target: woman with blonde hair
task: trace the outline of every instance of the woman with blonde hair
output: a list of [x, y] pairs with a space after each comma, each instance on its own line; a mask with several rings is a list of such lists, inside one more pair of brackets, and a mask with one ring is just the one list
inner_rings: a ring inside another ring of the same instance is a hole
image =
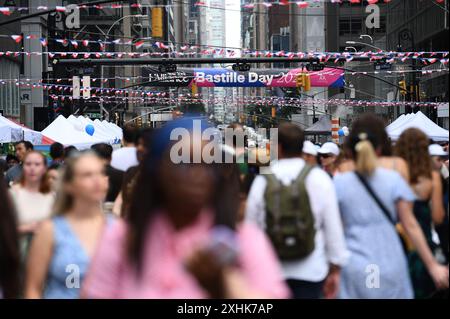
[[[434, 170], [432, 159], [428, 151], [429, 141], [428, 137], [421, 131], [415, 128], [411, 128], [404, 131], [397, 142], [395, 149], [397, 155], [404, 159], [408, 163], [410, 179], [410, 185], [416, 196], [413, 209], [414, 214], [421, 227], [429, 247], [434, 252], [437, 247], [432, 238], [433, 224], [437, 226], [442, 223], [445, 216], [442, 194], [442, 186], [439, 172]], [[423, 298], [430, 297], [436, 290], [426, 266], [420, 258], [418, 252], [415, 250], [409, 253], [409, 261], [412, 281], [416, 298]]]
[[414, 298], [408, 271], [407, 259], [402, 247], [401, 241], [395, 227], [398, 219], [402, 225], [411, 239], [438, 288], [448, 288], [448, 267], [441, 266], [434, 258], [427, 244], [423, 233], [412, 212], [412, 203], [416, 197], [406, 182], [397, 172], [380, 167], [377, 157], [381, 154], [382, 140], [381, 132], [384, 124], [377, 116], [366, 114], [354, 122], [351, 132], [346, 142], [346, 147], [350, 152], [355, 163], [355, 171], [337, 175], [334, 180], [344, 227], [347, 245], [351, 253], [350, 261], [342, 270], [339, 297], [344, 298]]
[[97, 245], [98, 241], [106, 223], [111, 219], [102, 212], [102, 203], [106, 195], [108, 184], [104, 171], [104, 166], [101, 160], [95, 155], [91, 153], [82, 153], [69, 158], [65, 163], [65, 168], [62, 173], [54, 210], [55, 217], [42, 223], [38, 229], [30, 249], [26, 272], [25, 298], [56, 298], [60, 299], [78, 298], [81, 284]]

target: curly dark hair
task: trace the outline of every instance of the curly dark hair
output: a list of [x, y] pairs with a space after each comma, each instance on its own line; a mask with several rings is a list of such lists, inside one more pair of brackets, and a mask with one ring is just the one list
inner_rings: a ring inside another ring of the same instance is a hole
[[395, 155], [396, 155], [404, 159], [408, 164], [410, 177], [410, 182], [413, 184], [417, 183], [420, 177], [432, 178], [432, 173], [433, 167], [432, 160], [428, 153], [429, 139], [421, 130], [414, 128], [409, 128], [402, 133], [395, 146]]

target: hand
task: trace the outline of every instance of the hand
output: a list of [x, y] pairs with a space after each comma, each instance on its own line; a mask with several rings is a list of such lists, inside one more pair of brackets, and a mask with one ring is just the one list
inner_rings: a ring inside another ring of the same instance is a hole
[[340, 282], [340, 269], [336, 267], [332, 266], [324, 284], [323, 291], [324, 297], [327, 299], [336, 299], [339, 288]]
[[449, 287], [449, 270], [448, 266], [441, 265], [436, 262], [429, 270], [429, 272], [438, 290], [448, 289]]
[[211, 298], [220, 299], [225, 297], [224, 267], [218, 263], [217, 259], [213, 255], [213, 254], [205, 250], [198, 250], [189, 257], [186, 263], [187, 269], [196, 279], [200, 285], [209, 293]]
[[34, 233], [38, 227], [40, 223], [38, 222], [31, 222], [31, 223], [19, 225], [18, 230], [19, 233], [21, 234], [25, 234]]

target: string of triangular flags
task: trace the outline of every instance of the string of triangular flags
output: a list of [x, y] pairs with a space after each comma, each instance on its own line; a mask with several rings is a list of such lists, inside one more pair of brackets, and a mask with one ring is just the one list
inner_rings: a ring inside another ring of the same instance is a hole
[[[395, 75], [402, 74], [419, 73], [423, 75], [438, 73], [449, 72], [449, 68], [437, 68], [439, 69], [425, 70], [388, 70], [366, 71], [362, 71], [346, 72], [346, 74], [351, 75], [363, 75], [372, 74], [376, 75], [378, 74]], [[107, 83], [110, 81], [122, 81], [126, 83], [136, 80], [148, 79], [148, 77], [142, 76], [125, 77], [121, 76], [116, 77], [96, 78], [91, 78], [91, 82], [100, 82]], [[28, 83], [37, 83], [41, 84], [44, 83], [44, 80], [39, 78], [32, 79], [30, 78], [23, 79], [13, 78], [0, 78], [0, 85], [4, 85], [12, 82], [17, 85], [22, 85]], [[47, 78], [45, 81], [54, 81], [55, 85], [59, 85], [62, 81], [71, 83], [74, 80], [71, 78]], [[318, 72], [322, 74], [326, 74], [326, 72]]]
[[[298, 107], [324, 105], [354, 107], [393, 107], [400, 106], [431, 107], [436, 108], [443, 103], [439, 102], [422, 102], [400, 101], [374, 101], [346, 99], [309, 99], [270, 97], [262, 97], [234, 98], [207, 98], [197, 94], [194, 96], [188, 94], [175, 97], [167, 97], [167, 93], [159, 93], [150, 97], [100, 96], [93, 94], [88, 98], [84, 98], [84, 100], [95, 102], [117, 103], [126, 101], [146, 103], [153, 103], [157, 105], [166, 104], [176, 106], [176, 102], [189, 102], [196, 103], [200, 102], [212, 104], [224, 103], [230, 105], [233, 103], [238, 104], [242, 104], [247, 106], [254, 105], [263, 107], [266, 106], [289, 106]], [[49, 98], [55, 101], [74, 101], [79, 100], [71, 95], [57, 94], [49, 94]]]
[[[12, 15], [16, 12], [22, 13], [32, 9], [35, 11], [40, 11], [55, 10], [58, 12], [67, 12], [76, 9], [95, 9], [100, 10], [109, 9], [136, 8], [162, 8], [179, 6], [183, 6], [187, 3], [180, 1], [182, 2], [177, 3], [162, 5], [155, 4], [151, 5], [137, 3], [131, 4], [116, 4], [104, 5], [92, 4], [80, 5], [74, 4], [66, 6], [46, 6], [42, 5], [34, 7], [8, 6], [0, 7], [0, 13], [6, 16]], [[254, 8], [259, 5], [266, 7], [292, 5], [296, 5], [300, 8], [307, 8], [322, 3], [332, 3], [336, 4], [349, 3], [354, 4], [367, 3], [368, 5], [375, 4], [388, 3], [392, 0], [319, 0], [299, 1], [277, 0], [275, 1], [266, 1], [247, 3], [243, 3], [240, 7], [247, 9]], [[194, 6], [210, 8], [216, 8], [215, 6], [211, 6], [205, 1], [200, 0], [194, 3]], [[445, 0], [427, 0], [440, 4], [445, 2]], [[220, 7], [222, 9], [228, 9]]]

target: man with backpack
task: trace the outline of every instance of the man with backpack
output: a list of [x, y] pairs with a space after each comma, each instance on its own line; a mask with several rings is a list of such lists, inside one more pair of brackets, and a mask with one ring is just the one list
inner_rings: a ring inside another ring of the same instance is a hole
[[340, 269], [345, 263], [348, 258], [335, 190], [331, 178], [320, 168], [307, 165], [301, 157], [304, 138], [304, 133], [299, 127], [290, 123], [282, 123], [278, 129], [278, 160], [270, 166], [270, 174], [259, 175], [253, 182], [248, 198], [246, 212], [246, 220], [255, 223], [266, 231], [281, 262], [285, 277], [294, 297], [304, 299], [335, 298], [339, 287]]

